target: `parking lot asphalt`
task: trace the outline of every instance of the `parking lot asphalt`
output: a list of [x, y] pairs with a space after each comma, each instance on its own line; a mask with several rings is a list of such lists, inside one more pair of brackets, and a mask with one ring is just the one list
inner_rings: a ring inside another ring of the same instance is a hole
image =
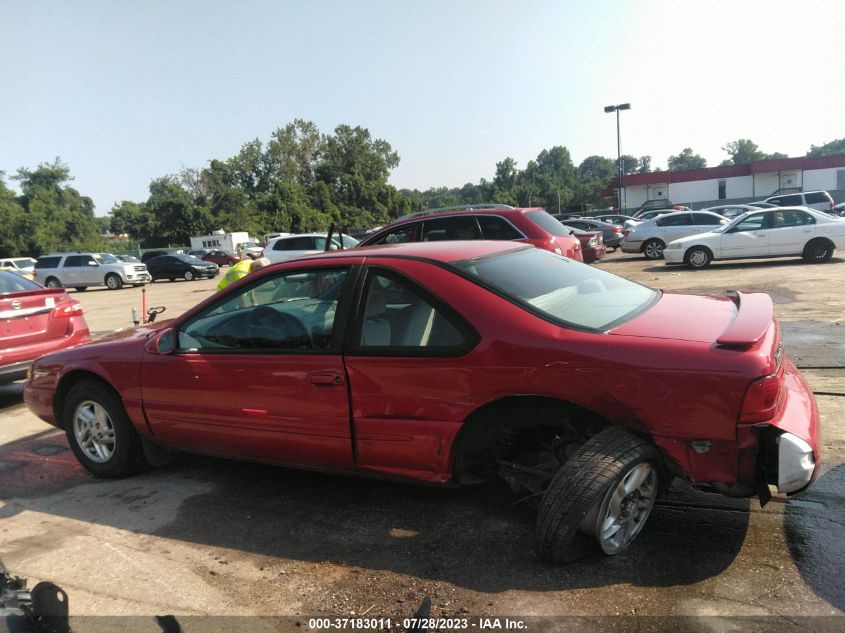
[[[560, 568], [539, 563], [533, 550], [534, 518], [530, 511], [511, 505], [508, 493], [494, 486], [445, 490], [328, 475], [184, 455], [169, 465], [126, 480], [95, 480], [76, 463], [62, 433], [36, 419], [21, 403], [20, 384], [0, 387], [0, 557], [13, 573], [35, 580], [50, 579], [68, 591], [72, 616], [177, 614], [252, 615], [409, 616], [425, 595], [432, 599], [433, 615], [514, 616], [707, 616], [709, 630], [744, 616], [768, 617], [780, 629], [807, 628], [802, 616], [834, 616], [834, 626], [845, 626], [845, 425], [845, 317], [845, 256], [824, 265], [809, 265], [793, 259], [722, 263], [701, 272], [669, 267], [635, 256], [611, 253], [598, 267], [654, 287], [695, 292], [722, 292], [728, 289], [767, 291], [774, 299], [787, 353], [799, 366], [816, 394], [822, 417], [823, 471], [813, 488], [801, 498], [760, 508], [757, 500], [731, 500], [675, 486], [631, 549], [616, 557], [590, 558]], [[141, 306], [141, 289], [70, 291], [82, 303], [91, 331], [99, 335], [131, 324], [131, 308]], [[212, 293], [217, 280], [158, 282], [147, 287], [147, 304], [168, 307], [162, 318], [176, 316]], [[78, 618], [76, 630], [85, 630], [87, 624]]]

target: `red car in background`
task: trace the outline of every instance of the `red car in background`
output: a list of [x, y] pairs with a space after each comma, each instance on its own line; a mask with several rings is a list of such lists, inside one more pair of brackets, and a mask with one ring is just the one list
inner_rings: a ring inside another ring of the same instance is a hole
[[229, 254], [221, 250], [212, 250], [199, 257], [204, 261], [216, 263], [219, 267], [234, 265], [241, 260], [237, 257]]
[[580, 241], [583, 259], [584, 263], [590, 264], [598, 261], [606, 255], [607, 248], [604, 242], [603, 234], [599, 231], [588, 231], [569, 226], [564, 223], [565, 228], [571, 231], [572, 235]]
[[542, 208], [515, 208], [507, 205], [493, 204], [430, 209], [413, 213], [403, 217], [363, 239], [357, 247], [399, 243], [465, 240], [508, 240], [529, 243], [540, 248], [580, 261], [584, 261], [581, 241], [571, 235], [571, 231], [563, 226]]
[[0, 270], [0, 385], [24, 378], [33, 360], [44, 354], [90, 341], [89, 329], [84, 318], [81, 304], [70, 297], [63, 288], [45, 288], [15, 273]]
[[457, 486], [501, 477], [523, 501], [538, 503], [537, 546], [541, 558], [562, 562], [582, 551], [582, 539], [610, 555], [626, 549], [644, 526], [657, 496], [675, 476], [727, 496], [768, 498], [771, 485], [784, 495], [803, 491], [818, 473], [819, 423], [814, 396], [793, 364], [784, 355], [769, 295], [736, 293], [712, 296], [661, 292], [529, 245], [497, 240], [417, 243], [337, 251], [286, 261], [250, 274], [173, 320], [118, 333], [79, 348], [50, 354], [36, 361], [23, 393], [26, 405], [42, 419], [63, 429], [78, 460], [95, 476], [116, 477], [132, 474], [147, 457], [155, 461], [176, 449], [344, 473]]

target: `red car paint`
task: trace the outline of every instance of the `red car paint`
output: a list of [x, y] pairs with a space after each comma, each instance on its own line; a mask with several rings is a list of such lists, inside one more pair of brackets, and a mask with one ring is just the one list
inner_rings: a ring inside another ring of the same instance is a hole
[[[714, 296], [664, 293], [642, 313], [607, 331], [586, 331], [560, 326], [456, 272], [453, 262], [516, 252], [524, 247], [508, 242], [478, 241], [404, 244], [322, 254], [269, 266], [227, 288], [175, 320], [122, 332], [81, 347], [37, 360], [33, 379], [24, 386], [24, 398], [30, 409], [47, 422], [61, 427], [61, 405], [56, 399], [64, 381], [86, 372], [110, 384], [118, 392], [137, 431], [159, 443], [188, 450], [324, 470], [397, 477], [432, 483], [453, 481], [453, 443], [467, 419], [481, 407], [513, 394], [543, 396], [571, 403], [651, 439], [661, 449], [667, 470], [701, 485], [739, 486], [747, 495], [759, 482], [757, 431], [764, 427], [788, 431], [808, 442], [819, 462], [818, 412], [811, 392], [791, 362], [778, 362], [780, 334], [768, 300], [763, 295]], [[375, 267], [395, 272], [415, 282], [459, 314], [477, 332], [477, 340], [467, 352], [451, 356], [391, 356], [356, 353], [348, 335], [341, 354], [157, 353], [157, 341], [194, 315], [255, 280], [284, 271], [338, 267]], [[742, 420], [744, 397], [755, 381], [775, 373], [784, 384], [770, 419], [752, 424]], [[715, 343], [724, 336], [729, 345]]]
[[[473, 215], [492, 215], [504, 218], [526, 237], [512, 241], [529, 243], [540, 248], [561, 254], [577, 261], [585, 261], [581, 241], [570, 234], [560, 226], [557, 234], [552, 233], [530, 218], [540, 213], [547, 215], [544, 209], [539, 207], [524, 208], [466, 209], [428, 214], [421, 212], [398, 220], [362, 240], [357, 247], [384, 245], [386, 236], [400, 227], [420, 224], [428, 220], [437, 220], [450, 217]], [[418, 230], [414, 239], [408, 241], [417, 241], [421, 238]], [[556, 222], [552, 216], [547, 218]]]
[[240, 259], [222, 251], [218, 250], [213, 250], [199, 257], [204, 261], [216, 263], [219, 267], [226, 266], [230, 266], [238, 263]]
[[82, 305], [70, 297], [64, 289], [47, 289], [9, 272], [0, 272], [0, 275], [14, 275], [13, 281], [19, 290], [0, 293], [0, 384], [24, 378], [32, 361], [42, 355], [90, 341], [89, 331], [82, 312]]

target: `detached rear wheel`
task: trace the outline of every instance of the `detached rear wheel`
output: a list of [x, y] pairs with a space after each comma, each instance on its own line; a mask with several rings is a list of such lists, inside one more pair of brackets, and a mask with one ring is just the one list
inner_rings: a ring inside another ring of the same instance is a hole
[[143, 463], [143, 457], [140, 437], [128, 417], [120, 399], [110, 388], [97, 382], [87, 381], [74, 385], [66, 397], [63, 408], [63, 421], [70, 446], [78, 461], [95, 476], [113, 478], [126, 476], [138, 470]]
[[625, 550], [638, 536], [650, 514], [657, 495], [659, 479], [658, 470], [660, 455], [656, 448], [637, 436], [619, 427], [609, 427], [589, 439], [569, 458], [553, 478], [542, 499], [537, 519], [537, 545], [540, 558], [555, 563], [567, 562], [581, 557], [590, 546], [588, 538], [593, 536], [604, 554], [613, 555]]

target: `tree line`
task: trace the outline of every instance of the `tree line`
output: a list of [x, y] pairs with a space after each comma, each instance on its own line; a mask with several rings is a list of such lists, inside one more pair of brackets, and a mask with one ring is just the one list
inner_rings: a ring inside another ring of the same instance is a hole
[[[609, 207], [613, 201], [601, 197], [620, 168], [626, 174], [652, 172], [652, 156], [622, 155], [621, 161], [597, 155], [588, 156], [576, 167], [566, 146], [544, 149], [521, 170], [510, 156], [497, 163], [492, 178], [458, 187], [434, 187], [424, 191], [406, 189], [398, 190], [387, 181], [401, 159], [386, 140], [373, 138], [368, 129], [341, 124], [330, 134], [322, 134], [314, 123], [298, 119], [274, 131], [266, 142], [256, 139], [244, 144], [236, 155], [226, 159], [211, 159], [203, 169], [190, 168], [152, 180], [145, 201], [123, 201], [114, 205], [107, 217], [95, 217], [93, 201], [70, 186], [70, 168], [58, 159], [31, 170], [22, 167], [12, 179], [19, 183], [20, 195], [10, 189], [0, 171], [0, 256], [35, 256], [54, 250], [105, 250], [104, 231], [129, 235], [135, 244], [146, 248], [188, 243], [190, 237], [215, 231], [246, 231], [257, 236], [276, 231], [297, 232], [325, 231], [333, 221], [344, 227], [367, 228], [383, 225], [402, 215], [420, 209], [490, 202], [523, 206], [541, 206], [553, 211], [577, 202]], [[737, 139], [721, 148], [730, 156], [721, 165], [743, 164], [766, 158], [786, 158], [780, 153], [765, 154], [750, 139]], [[688, 147], [667, 159], [670, 171], [707, 167], [707, 161]], [[822, 156], [845, 153], [845, 138], [810, 148], [806, 156]]]

